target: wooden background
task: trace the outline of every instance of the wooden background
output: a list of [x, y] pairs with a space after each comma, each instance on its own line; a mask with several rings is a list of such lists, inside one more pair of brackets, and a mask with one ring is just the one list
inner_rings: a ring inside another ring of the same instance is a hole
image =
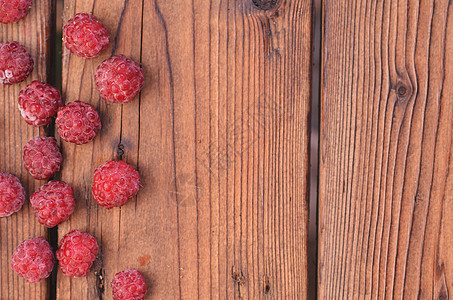
[[453, 7], [449, 1], [379, 1], [325, 0], [323, 8], [323, 29], [321, 125], [320, 139], [318, 293], [319, 299], [447, 299], [453, 295], [453, 257], [451, 250], [453, 239], [453, 145], [452, 141], [453, 123]]
[[[92, 144], [77, 146], [61, 141], [64, 163], [59, 178], [74, 186], [78, 203], [71, 219], [49, 233], [35, 221], [27, 203], [19, 214], [1, 220], [1, 299], [111, 299], [110, 283], [115, 273], [128, 268], [137, 268], [145, 274], [149, 287], [148, 299], [270, 299], [307, 298], [307, 246], [311, 65], [312, 5], [310, 1], [213, 0], [209, 1], [147, 1], [66, 0], [63, 7], [63, 24], [78, 12], [91, 12], [103, 21], [111, 32], [111, 46], [98, 58], [87, 61], [71, 54], [65, 48], [62, 53], [62, 92], [66, 102], [81, 100], [91, 103], [101, 113], [103, 128]], [[96, 236], [101, 246], [99, 257], [87, 279], [69, 279], [58, 270], [55, 280], [39, 285], [29, 284], [11, 272], [9, 268], [11, 252], [23, 238], [46, 234], [55, 241], [72, 229], [84, 230]], [[145, 70], [146, 84], [139, 98], [126, 105], [109, 104], [101, 100], [94, 84], [94, 72], [101, 61], [113, 54], [124, 54], [140, 62]], [[92, 175], [96, 167], [110, 159], [122, 159], [137, 167], [141, 175], [143, 187], [138, 196], [123, 207], [107, 210], [98, 206], [91, 197]], [[16, 106], [17, 93], [26, 83], [9, 87], [2, 87], [5, 131], [1, 152], [9, 155], [1, 160], [1, 169], [18, 175], [31, 193], [42, 183], [31, 180], [21, 165], [21, 149], [28, 139], [38, 134], [22, 120]], [[45, 69], [45, 63], [53, 58], [46, 47], [36, 48], [50, 32], [48, 27], [38, 27], [45, 19], [48, 25], [62, 16], [51, 16], [52, 2], [35, 1], [29, 16], [17, 24], [0, 26], [4, 41], [18, 39], [29, 48], [36, 62], [44, 65], [35, 69], [34, 77], [45, 80], [50, 71]], [[40, 134], [54, 134], [50, 128]]]
[[[34, 180], [22, 166], [22, 148], [32, 137], [49, 134], [47, 128], [36, 128], [28, 125], [22, 118], [18, 109], [18, 95], [20, 90], [33, 80], [47, 81], [50, 74], [49, 66], [51, 54], [50, 37], [52, 22], [52, 5], [50, 0], [35, 0], [28, 16], [24, 19], [15, 24], [0, 24], [0, 42], [17, 41], [23, 45], [34, 59], [34, 69], [30, 76], [22, 83], [9, 86], [0, 86], [0, 172], [8, 172], [18, 177], [24, 186], [27, 198], [45, 182]], [[16, 275], [10, 268], [11, 256], [17, 245], [26, 239], [41, 236], [47, 237], [47, 229], [40, 225], [33, 215], [33, 211], [27, 200], [22, 210], [6, 218], [0, 218], [0, 299], [46, 299], [49, 295], [48, 281], [35, 284], [26, 284], [24, 279]]]
[[[453, 241], [453, 99], [453, 34], [452, 6], [448, 0], [383, 0], [377, 1], [323, 0], [321, 25], [318, 29], [313, 14], [314, 0], [225, 0], [197, 1], [131, 0], [125, 1], [89, 0], [65, 1], [62, 12], [55, 14], [55, 1], [36, 0], [29, 16], [17, 24], [0, 25], [2, 41], [18, 40], [28, 48], [35, 60], [35, 70], [25, 83], [1, 88], [0, 109], [4, 111], [0, 126], [4, 141], [0, 145], [0, 169], [19, 176], [30, 195], [41, 183], [31, 179], [21, 164], [21, 148], [33, 135], [54, 135], [53, 128], [34, 129], [24, 123], [17, 109], [17, 92], [33, 79], [48, 80], [57, 85], [59, 73], [65, 102], [84, 100], [99, 109], [104, 127], [92, 144], [78, 146], [61, 142], [65, 160], [61, 173], [56, 177], [74, 185], [78, 202], [74, 216], [55, 230], [48, 231], [36, 222], [27, 202], [19, 213], [0, 219], [0, 299], [111, 299], [110, 281], [116, 272], [133, 266], [144, 273], [150, 288], [148, 299], [315, 299], [357, 299], [449, 299], [453, 288], [453, 257], [448, 250]], [[102, 250], [88, 278], [70, 279], [58, 271], [45, 283], [28, 285], [9, 268], [11, 252], [24, 239], [43, 234], [54, 244], [70, 229], [86, 230], [97, 237]], [[55, 34], [77, 12], [95, 13], [111, 31], [111, 46], [101, 57], [90, 60], [79, 59], [63, 49], [61, 72], [55, 62], [52, 43], [60, 43]], [[142, 63], [147, 81], [140, 96], [127, 105], [108, 104], [100, 99], [93, 78], [97, 65], [112, 54], [125, 54]], [[104, 210], [91, 199], [92, 173], [97, 166], [110, 159], [122, 159], [138, 168], [144, 185], [137, 197], [120, 209]], [[308, 241], [308, 182], [311, 169], [309, 164], [310, 118], [314, 118], [311, 143], [317, 142], [316, 105], [320, 105], [318, 218], [310, 220], [318, 230], [318, 244]], [[318, 273], [308, 271], [309, 256], [317, 253]], [[312, 78], [311, 67], [320, 56], [322, 76]], [[320, 83], [320, 95], [311, 89]], [[323, 45], [316, 45], [318, 31]], [[310, 108], [310, 95], [315, 97]]]

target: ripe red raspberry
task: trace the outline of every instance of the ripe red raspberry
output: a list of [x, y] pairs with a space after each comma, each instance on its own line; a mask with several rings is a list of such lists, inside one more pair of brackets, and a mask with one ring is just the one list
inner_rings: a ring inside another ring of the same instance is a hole
[[50, 276], [54, 265], [54, 257], [51, 246], [49, 244], [43, 237], [39, 237], [26, 240], [17, 246], [12, 255], [11, 268], [20, 276], [25, 278], [28, 282], [32, 283], [41, 281]]
[[85, 233], [78, 230], [73, 230], [65, 235], [60, 242], [60, 246], [56, 253], [56, 256], [59, 261], [59, 264], [63, 273], [64, 274], [70, 277], [86, 277], [89, 273], [91, 267], [96, 258], [99, 248], [96, 239], [88, 233]]
[[56, 125], [58, 129], [58, 133], [63, 140], [77, 144], [85, 144], [93, 140], [101, 128], [101, 121], [98, 112], [88, 103], [80, 101], [74, 101], [59, 110], [56, 119]]
[[109, 32], [102, 22], [98, 20], [95, 16], [85, 13], [80, 13], [68, 21], [63, 30], [63, 38], [66, 48], [70, 50], [70, 52], [78, 56], [86, 58], [92, 58], [97, 56], [109, 46]]
[[137, 270], [133, 269], [129, 269], [124, 271], [117, 273], [111, 283], [113, 298], [113, 300], [140, 300], [144, 299], [146, 294], [147, 290], [145, 279], [141, 273]]
[[18, 178], [13, 175], [6, 173], [0, 172], [0, 217], [6, 217], [20, 210], [24, 203], [25, 199], [25, 191], [21, 183]]
[[31, 175], [35, 179], [47, 180], [48, 179], [60, 170], [60, 166], [63, 160], [56, 139], [52, 137], [35, 137], [24, 146], [23, 155], [24, 167]]
[[32, 4], [32, 0], [0, 0], [0, 23], [8, 24], [9, 23], [18, 21], [26, 16]]
[[140, 187], [139, 174], [134, 168], [123, 161], [109, 161], [96, 169], [94, 175], [94, 182], [92, 188], [92, 196], [99, 205], [108, 209], [115, 207], [119, 207], [123, 205], [131, 198], [137, 194]]
[[131, 101], [141, 90], [144, 84], [144, 76], [143, 71], [138, 63], [130, 59], [123, 55], [116, 55], [105, 60], [97, 69], [95, 76], [96, 85], [101, 94], [102, 99], [112, 102], [121, 103], [126, 103]]
[[53, 180], [39, 188], [39, 191], [34, 193], [30, 198], [30, 202], [34, 211], [34, 215], [42, 225], [51, 228], [67, 220], [73, 212], [75, 207], [76, 201], [73, 195], [73, 188], [68, 184], [62, 181], [57, 181]]
[[5, 84], [11, 84], [23, 81], [33, 70], [33, 60], [30, 55], [23, 46], [16, 42], [11, 42], [9, 43], [0, 43], [0, 83]]
[[61, 96], [59, 91], [51, 85], [37, 81], [33, 81], [24, 89], [20, 91], [18, 105], [22, 116], [29, 125], [38, 126], [42, 126], [50, 124], [53, 118], [56, 114], [59, 108], [63, 105]]

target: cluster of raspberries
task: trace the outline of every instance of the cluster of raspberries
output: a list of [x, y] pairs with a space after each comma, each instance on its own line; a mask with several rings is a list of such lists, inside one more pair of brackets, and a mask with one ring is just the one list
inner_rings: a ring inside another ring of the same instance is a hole
[[[33, 81], [20, 91], [18, 102], [19, 111], [26, 123], [32, 126], [48, 126], [55, 120], [56, 129], [61, 140], [79, 145], [90, 143], [101, 129], [101, 119], [96, 109], [88, 103], [76, 100], [63, 106], [63, 101], [60, 91], [49, 84], [37, 81]], [[51, 275], [56, 257], [63, 274], [72, 277], [87, 277], [98, 253], [99, 247], [95, 237], [85, 232], [73, 230], [62, 238], [55, 256], [49, 243], [42, 237], [28, 239], [19, 244], [12, 255], [11, 268], [29, 282], [39, 282]], [[138, 95], [144, 84], [144, 75], [140, 64], [123, 55], [115, 55], [105, 60], [99, 65], [95, 74], [95, 82], [102, 99], [109, 102], [120, 103], [129, 103]], [[99, 205], [108, 209], [121, 206], [137, 194], [140, 188], [140, 177], [138, 172], [124, 161], [109, 161], [95, 169], [92, 190], [92, 197]], [[102, 22], [92, 15], [80, 12], [63, 27], [63, 39], [65, 47], [73, 54], [87, 59], [99, 56], [109, 45], [109, 32]], [[51, 180], [30, 196], [30, 203], [38, 222], [49, 228], [56, 226], [69, 219], [76, 206], [73, 188], [67, 182]], [[30, 140], [23, 148], [23, 166], [35, 180], [50, 180], [60, 169], [63, 159], [57, 140], [52, 137], [39, 137]], [[23, 46], [16, 42], [0, 43], [0, 84], [12, 84], [24, 81], [33, 70], [33, 59]], [[144, 299], [147, 290], [144, 276], [136, 269], [129, 269], [116, 274], [111, 283], [113, 299]], [[20, 210], [25, 201], [25, 191], [19, 179], [12, 174], [0, 173], [0, 217], [7, 217]], [[32, 0], [0, 0], [0, 23], [16, 22], [26, 16], [32, 4]]]

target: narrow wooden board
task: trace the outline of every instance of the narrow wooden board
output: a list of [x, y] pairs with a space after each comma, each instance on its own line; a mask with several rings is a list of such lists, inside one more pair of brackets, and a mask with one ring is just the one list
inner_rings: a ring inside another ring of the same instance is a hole
[[31, 75], [22, 83], [9, 86], [0, 85], [0, 172], [7, 172], [17, 176], [25, 187], [27, 199], [21, 211], [5, 218], [0, 218], [0, 299], [46, 299], [48, 295], [48, 283], [44, 281], [40, 283], [30, 284], [11, 270], [10, 266], [12, 253], [18, 244], [26, 239], [41, 236], [47, 237], [47, 230], [36, 221], [28, 201], [28, 196], [36, 190], [44, 182], [34, 180], [23, 167], [22, 160], [22, 148], [30, 139], [41, 134], [46, 136], [46, 130], [30, 126], [23, 120], [17, 107], [18, 92], [33, 80], [46, 81], [48, 74], [50, 27], [52, 25], [50, 0], [35, 0], [27, 17], [16, 23], [7, 24], [0, 24], [0, 42], [6, 42], [17, 41], [23, 45], [34, 59], [34, 69]]
[[[96, 236], [101, 246], [100, 256], [88, 278], [71, 279], [58, 272], [57, 299], [94, 299], [111, 297], [110, 283], [116, 272], [129, 268], [137, 268], [145, 274], [150, 288], [149, 299], [248, 299], [307, 298], [307, 275], [308, 169], [312, 6], [310, 1], [214, 1], [137, 1], [78, 0], [65, 2], [64, 22], [78, 12], [93, 12], [110, 28], [113, 44], [100, 58], [85, 60], [63, 52], [63, 90], [67, 101], [81, 100], [89, 102], [100, 111], [104, 127], [93, 143], [79, 147], [63, 142], [65, 160], [61, 178], [75, 186], [78, 203], [75, 213], [70, 220], [59, 227], [59, 238], [71, 229], [85, 230]], [[112, 53], [128, 55], [143, 64], [147, 84], [139, 97], [127, 105], [108, 104], [100, 99], [93, 80], [96, 66]], [[122, 159], [137, 167], [141, 175], [143, 187], [138, 196], [120, 209], [107, 210], [98, 206], [90, 196], [94, 169], [109, 159], [118, 159], [118, 144], [124, 147]]]
[[319, 260], [318, 299], [424, 299], [447, 299], [453, 294], [453, 256], [450, 248], [453, 243], [453, 141], [453, 89], [453, 7], [449, 1], [377, 1], [325, 0], [324, 4], [323, 33], [323, 60], [320, 149]]

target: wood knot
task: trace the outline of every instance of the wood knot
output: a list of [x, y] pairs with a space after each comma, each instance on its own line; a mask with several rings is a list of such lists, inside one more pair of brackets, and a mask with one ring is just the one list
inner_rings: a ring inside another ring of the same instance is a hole
[[235, 284], [236, 284], [239, 286], [245, 285], [246, 281], [246, 279], [242, 271], [236, 271], [234, 270], [234, 266], [232, 266], [231, 271], [231, 276]]
[[409, 98], [412, 93], [412, 89], [411, 86], [403, 82], [400, 82], [396, 85], [395, 90], [398, 100], [404, 100], [408, 98]]
[[246, 281], [246, 279], [242, 271], [238, 272], [234, 272], [233, 270], [232, 277], [233, 281], [240, 286], [245, 285]]
[[280, 4], [281, 0], [252, 0], [254, 4], [258, 9], [263, 10], [272, 10], [276, 8]]
[[401, 85], [398, 89], [398, 96], [403, 97], [406, 95], [407, 91], [406, 87], [402, 86]]

